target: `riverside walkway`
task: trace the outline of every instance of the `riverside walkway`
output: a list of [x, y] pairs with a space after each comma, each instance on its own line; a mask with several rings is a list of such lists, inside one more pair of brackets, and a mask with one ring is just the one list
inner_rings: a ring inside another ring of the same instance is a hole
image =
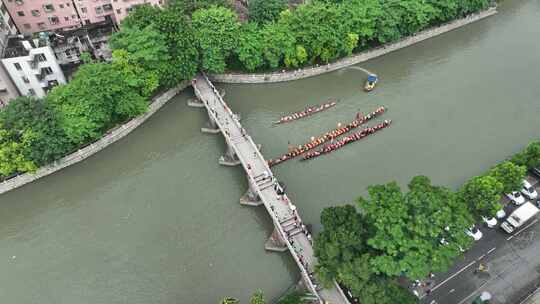
[[314, 268], [317, 262], [313, 252], [311, 236], [303, 224], [296, 208], [288, 198], [272, 173], [259, 148], [242, 126], [239, 120], [239, 116], [233, 113], [217, 90], [204, 74], [199, 74], [192, 82], [198, 101], [191, 102], [191, 106], [206, 108], [209, 118], [208, 126], [201, 128], [202, 132], [215, 134], [220, 133], [224, 136], [227, 147], [224, 155], [219, 160], [220, 164], [228, 166], [242, 165], [246, 173], [249, 185], [246, 193], [240, 200], [240, 204], [252, 206], [264, 205], [274, 224], [274, 230], [265, 245], [266, 250], [277, 251], [289, 251], [299, 268], [303, 284], [312, 295], [314, 302], [328, 304], [349, 304], [348, 300], [335, 282], [331, 288], [323, 288], [321, 284], [315, 281], [313, 274]]

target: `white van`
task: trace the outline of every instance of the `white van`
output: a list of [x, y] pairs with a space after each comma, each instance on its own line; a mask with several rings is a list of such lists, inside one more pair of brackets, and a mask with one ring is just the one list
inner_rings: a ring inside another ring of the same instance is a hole
[[512, 233], [516, 229], [522, 226], [532, 218], [536, 216], [540, 211], [537, 207], [530, 202], [526, 202], [518, 208], [511, 213], [508, 217], [505, 222], [504, 222], [499, 226], [508, 233]]

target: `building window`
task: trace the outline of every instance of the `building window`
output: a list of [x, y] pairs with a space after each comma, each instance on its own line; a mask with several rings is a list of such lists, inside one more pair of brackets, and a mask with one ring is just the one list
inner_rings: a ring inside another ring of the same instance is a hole
[[35, 94], [35, 91], [31, 88], [28, 90], [28, 94], [32, 96], [36, 95]]
[[40, 16], [40, 11], [38, 10], [32, 10], [31, 12], [32, 16]]
[[25, 15], [24, 11], [18, 11], [17, 14], [18, 16], [22, 17], [26, 16]]
[[66, 6], [69, 7], [70, 7], [70, 3], [66, 3]]
[[76, 15], [72, 15], [72, 19], [76, 19], [78, 17]]
[[86, 7], [82, 7], [81, 10], [82, 13], [87, 13], [87, 8]]
[[41, 22], [37, 23], [38, 28], [41, 29], [45, 29], [46, 27], [46, 26], [44, 22]]
[[102, 14], [103, 12], [103, 8], [100, 6], [96, 7], [95, 6], [95, 10], [96, 14]]
[[15, 68], [18, 70], [22, 70], [22, 68], [20, 64], [18, 63], [14, 63]]
[[22, 79], [24, 83], [29, 83], [30, 82], [28, 78], [26, 76], [22, 76]]
[[103, 10], [106, 11], [111, 11], [113, 8], [111, 4], [104, 4], [103, 6]]
[[31, 29], [31, 25], [27, 23], [25, 24], [23, 24], [24, 29]]
[[70, 18], [68, 17], [64, 17], [65, 21], [69, 21]]
[[117, 9], [116, 12], [117, 14], [121, 14], [122, 10], [121, 9]]
[[47, 12], [52, 12], [54, 11], [54, 7], [53, 4], [46, 4], [44, 5], [43, 6], [43, 7], [46, 13]]
[[64, 5], [63, 4], [59, 4], [59, 8], [63, 9], [64, 7]]
[[46, 75], [51, 75], [53, 72], [52, 68], [50, 67], [45, 67], [43, 68]]
[[15, 3], [18, 5], [23, 5], [24, 3], [24, 1], [22, 0], [15, 0]]
[[49, 23], [54, 25], [59, 23], [60, 21], [58, 17], [56, 16], [50, 16], [52, 17], [48, 17]]
[[85, 22], [85, 24], [88, 24], [86, 25], [90, 24], [90, 20], [88, 19], [86, 19]]
[[43, 62], [46, 61], [46, 57], [45, 55], [40, 53], [41, 54], [36, 54], [37, 58], [39, 62]]

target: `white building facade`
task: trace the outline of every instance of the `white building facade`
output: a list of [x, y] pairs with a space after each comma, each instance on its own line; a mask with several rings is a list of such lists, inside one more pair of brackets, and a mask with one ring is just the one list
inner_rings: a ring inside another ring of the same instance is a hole
[[27, 40], [19, 40], [14, 43], [20, 43], [20, 46], [15, 46], [13, 42], [6, 50], [5, 56], [2, 60], [2, 63], [21, 95], [44, 97], [51, 88], [59, 84], [65, 84], [66, 80], [63, 72], [60, 67], [56, 58], [54, 52], [50, 46], [45, 46], [35, 47], [35, 42]]

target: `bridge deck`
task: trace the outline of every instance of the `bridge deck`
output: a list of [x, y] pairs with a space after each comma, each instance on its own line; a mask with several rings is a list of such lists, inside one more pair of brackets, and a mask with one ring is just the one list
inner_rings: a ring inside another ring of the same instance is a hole
[[[316, 288], [309, 276], [317, 262], [310, 241], [301, 228], [291, 230], [294, 225], [294, 215], [300, 221], [300, 217], [296, 209], [287, 197], [280, 198], [274, 186], [277, 182], [265, 160], [252, 139], [247, 133], [213, 85], [205, 75], [197, 75], [194, 84], [194, 89], [197, 96], [204, 104], [209, 114], [215, 121], [228, 145], [232, 147], [243, 167], [249, 179], [271, 217], [277, 230], [297, 264], [306, 285], [311, 292], [316, 295], [321, 303], [342, 304], [350, 304], [336, 283], [330, 288]], [[268, 178], [262, 179], [267, 174]], [[284, 231], [289, 231], [289, 235]]]

